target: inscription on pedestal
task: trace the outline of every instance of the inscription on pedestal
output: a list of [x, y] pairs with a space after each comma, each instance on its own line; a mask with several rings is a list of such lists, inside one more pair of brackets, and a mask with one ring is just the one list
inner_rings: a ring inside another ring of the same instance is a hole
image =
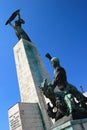
[[21, 125], [20, 116], [18, 111], [9, 117], [9, 121], [11, 129], [12, 130], [17, 130], [17, 127], [18, 129]]

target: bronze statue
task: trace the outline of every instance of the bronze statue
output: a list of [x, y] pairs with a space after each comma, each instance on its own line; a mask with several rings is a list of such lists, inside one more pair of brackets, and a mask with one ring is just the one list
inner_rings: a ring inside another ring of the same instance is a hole
[[[49, 98], [51, 102], [51, 103], [53, 106], [51, 107], [49, 102], [47, 105], [47, 110], [49, 117], [54, 118], [55, 118], [55, 122], [56, 121], [64, 116], [68, 116], [72, 113], [76, 111], [78, 111], [82, 112], [86, 110], [85, 108], [81, 106], [75, 101], [74, 97], [71, 93], [67, 93], [63, 91], [55, 92], [54, 90], [54, 86], [50, 83], [47, 82], [47, 79], [46, 79], [42, 82], [41, 87], [41, 89], [43, 93], [46, 97], [47, 98]], [[54, 113], [53, 110], [56, 109], [56, 110]]]
[[[47, 107], [48, 105], [47, 110], [48, 114], [51, 118], [55, 118], [55, 121], [63, 117], [63, 116], [67, 116], [74, 112], [78, 112], [76, 111], [82, 112], [86, 111], [87, 114], [87, 104], [86, 106], [87, 101], [87, 97], [86, 97], [81, 93], [78, 91], [76, 87], [69, 83], [68, 83], [65, 69], [62, 67], [61, 66], [58, 58], [57, 57], [53, 57], [53, 59], [48, 52], [46, 55], [46, 56], [50, 61], [54, 69], [54, 79], [53, 81], [49, 83], [46, 78], [45, 81], [44, 79], [41, 85], [41, 88], [43, 93], [46, 97], [50, 99], [50, 100], [53, 105], [53, 106], [52, 108], [48, 102]], [[55, 114], [53, 111], [53, 110], [56, 106], [57, 110]], [[55, 90], [56, 86], [58, 89], [58, 90], [56, 93]], [[75, 101], [77, 100], [77, 102]], [[76, 100], [75, 99], [76, 97]]]
[[52, 81], [52, 85], [55, 87], [53, 88], [57, 87], [60, 89], [58, 90], [64, 91], [66, 93], [71, 93], [75, 98], [76, 96], [76, 98], [81, 104], [81, 105], [85, 107], [85, 103], [87, 102], [87, 97], [85, 97], [82, 93], [78, 91], [76, 87], [69, 83], [68, 83], [65, 69], [62, 67], [61, 66], [58, 58], [57, 57], [53, 57], [53, 59], [48, 52], [46, 55], [47, 58], [49, 58], [54, 69], [54, 80]]
[[[9, 25], [8, 24], [12, 27], [13, 27], [17, 36], [19, 40], [22, 38], [31, 42], [30, 38], [28, 36], [24, 30], [22, 29], [21, 24], [24, 24], [25, 22], [22, 18], [21, 20], [20, 14], [20, 10], [19, 9], [15, 11], [6, 22], [5, 25]], [[18, 20], [16, 20], [14, 24], [10, 23], [18, 16]]]

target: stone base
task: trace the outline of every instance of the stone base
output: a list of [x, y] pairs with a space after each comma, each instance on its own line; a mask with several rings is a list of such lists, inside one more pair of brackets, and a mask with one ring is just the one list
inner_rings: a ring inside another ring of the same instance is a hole
[[8, 112], [9, 116], [9, 122], [10, 130], [43, 130], [45, 129], [43, 120], [41, 114], [39, 107], [37, 103], [18, 103], [14, 105], [14, 106], [10, 108]]
[[55, 123], [55, 124], [59, 125], [63, 124], [68, 121], [80, 119], [83, 119], [87, 118], [87, 111], [81, 112], [83, 111], [77, 111], [79, 112], [75, 112], [69, 115], [70, 116], [65, 116], [62, 118], [58, 119]]
[[58, 121], [52, 126], [50, 130], [87, 130], [87, 118], [83, 119], [75, 120], [68, 121], [60, 125], [59, 126], [59, 121]]

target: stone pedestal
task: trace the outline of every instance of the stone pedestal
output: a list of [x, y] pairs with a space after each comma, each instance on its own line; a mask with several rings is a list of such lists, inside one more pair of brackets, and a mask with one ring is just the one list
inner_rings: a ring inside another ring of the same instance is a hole
[[17, 103], [17, 104], [10, 108], [8, 112], [9, 118], [9, 122], [10, 130], [45, 130], [44, 126], [45, 128], [44, 124], [41, 114], [39, 107], [37, 103]]
[[81, 119], [68, 121], [62, 124], [58, 125], [59, 124], [58, 120], [53, 126], [53, 128], [52, 126], [50, 130], [87, 130], [87, 118], [83, 119]]
[[48, 79], [46, 80], [50, 81], [50, 78], [43, 62], [37, 49], [33, 43], [23, 39], [21, 39], [14, 47], [14, 54], [16, 66], [17, 73], [19, 85], [21, 100], [21, 102], [28, 103], [38, 103], [39, 106], [41, 111], [44, 122], [45, 129], [47, 130], [51, 127], [52, 123], [49, 117], [48, 116], [46, 109], [46, 101], [43, 95], [40, 90], [40, 86], [43, 80], [44, 79]]

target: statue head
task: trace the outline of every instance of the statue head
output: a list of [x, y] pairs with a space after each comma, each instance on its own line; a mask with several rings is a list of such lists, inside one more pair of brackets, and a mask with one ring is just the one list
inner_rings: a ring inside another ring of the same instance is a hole
[[58, 58], [56, 57], [52, 57], [54, 58], [50, 58], [52, 59], [50, 60], [53, 67], [55, 68], [56, 66], [60, 66], [60, 63]]
[[55, 68], [56, 66], [60, 66], [59, 59], [56, 57], [51, 57], [51, 56], [48, 52], [45, 56], [50, 60], [53, 67]]

